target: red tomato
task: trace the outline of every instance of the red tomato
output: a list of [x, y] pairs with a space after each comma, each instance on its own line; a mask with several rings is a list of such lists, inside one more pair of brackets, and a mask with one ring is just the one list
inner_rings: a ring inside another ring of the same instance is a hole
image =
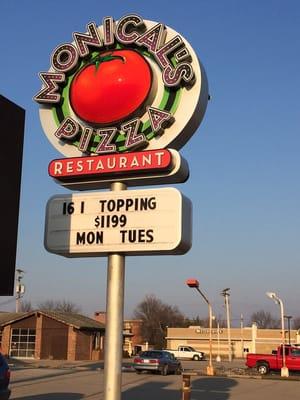
[[89, 123], [96, 124], [112, 124], [126, 118], [135, 112], [145, 101], [149, 94], [151, 88], [152, 76], [151, 70], [149, 65], [145, 58], [136, 51], [132, 50], [116, 50], [100, 54], [98, 59], [79, 70], [77, 74], [72, 81], [70, 89], [70, 99], [71, 105], [74, 111], [79, 118]]

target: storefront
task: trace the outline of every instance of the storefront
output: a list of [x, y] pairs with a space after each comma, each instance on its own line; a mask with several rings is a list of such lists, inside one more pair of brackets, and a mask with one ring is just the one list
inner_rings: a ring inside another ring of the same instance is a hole
[[[246, 352], [261, 353], [270, 353], [281, 344], [281, 329], [258, 329], [255, 323], [251, 327], [233, 328], [230, 331], [230, 339], [231, 353], [233, 357], [240, 358], [245, 357]], [[167, 349], [176, 349], [181, 345], [193, 346], [196, 350], [203, 351], [207, 354], [209, 353], [209, 329], [198, 326], [191, 326], [188, 328], [167, 328]], [[229, 346], [228, 335], [228, 330], [225, 328], [212, 328], [212, 354], [216, 356], [227, 357]], [[300, 343], [300, 332], [292, 329], [290, 333], [291, 344]], [[288, 343], [288, 332], [286, 332], [286, 343]]]

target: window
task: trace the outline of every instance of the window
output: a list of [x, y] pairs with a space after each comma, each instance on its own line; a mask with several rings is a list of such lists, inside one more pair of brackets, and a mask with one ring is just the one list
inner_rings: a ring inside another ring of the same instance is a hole
[[[289, 347], [285, 346], [285, 356], [288, 356], [289, 354]], [[280, 349], [280, 355], [281, 357], [283, 353], [282, 349], [283, 350], [282, 346]]]
[[10, 348], [10, 357], [30, 358], [34, 358], [36, 333], [35, 329], [24, 329], [18, 328], [16, 329], [12, 329], [11, 335]]
[[300, 357], [300, 349], [292, 349], [291, 352], [291, 356], [296, 357]]
[[93, 335], [93, 350], [100, 350], [101, 346], [101, 336], [100, 332], [98, 332]]

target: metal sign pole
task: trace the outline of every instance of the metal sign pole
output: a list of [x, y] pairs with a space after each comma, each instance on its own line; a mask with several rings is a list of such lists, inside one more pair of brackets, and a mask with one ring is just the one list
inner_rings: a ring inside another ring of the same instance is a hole
[[[105, 347], [104, 368], [104, 400], [121, 400], [121, 377], [122, 367], [123, 345], [123, 326], [124, 294], [125, 260], [125, 256], [118, 254], [110, 254], [108, 257], [107, 280], [107, 294], [106, 317]], [[111, 185], [111, 191], [126, 190], [126, 185], [120, 182], [116, 182]]]

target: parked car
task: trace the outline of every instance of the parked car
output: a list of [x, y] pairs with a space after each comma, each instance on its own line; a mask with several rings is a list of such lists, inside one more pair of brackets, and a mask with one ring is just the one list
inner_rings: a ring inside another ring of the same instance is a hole
[[[277, 371], [281, 369], [283, 365], [283, 346], [279, 346], [277, 351], [272, 350], [272, 354], [253, 354], [251, 353], [247, 354], [246, 362], [246, 366], [250, 368], [256, 368], [259, 374], [263, 375], [267, 374], [272, 370]], [[285, 360], [286, 366], [289, 370], [294, 371], [300, 371], [300, 348], [295, 346], [285, 345]]]
[[198, 351], [193, 348], [194, 347], [181, 345], [182, 346], [178, 346], [177, 350], [173, 350], [167, 349], [167, 351], [171, 352], [176, 358], [188, 360], [196, 360], [196, 361], [205, 359], [204, 358], [204, 352]]
[[133, 366], [138, 374], [144, 371], [150, 371], [153, 373], [159, 373], [162, 375], [167, 375], [168, 373], [181, 374], [182, 370], [182, 366], [180, 360], [176, 359], [174, 355], [167, 351], [163, 350], [150, 350], [141, 352], [138, 356], [134, 358]]
[[6, 360], [2, 354], [0, 352], [0, 400], [8, 400], [10, 396], [11, 392], [8, 386], [9, 386], [10, 378], [10, 370]]

